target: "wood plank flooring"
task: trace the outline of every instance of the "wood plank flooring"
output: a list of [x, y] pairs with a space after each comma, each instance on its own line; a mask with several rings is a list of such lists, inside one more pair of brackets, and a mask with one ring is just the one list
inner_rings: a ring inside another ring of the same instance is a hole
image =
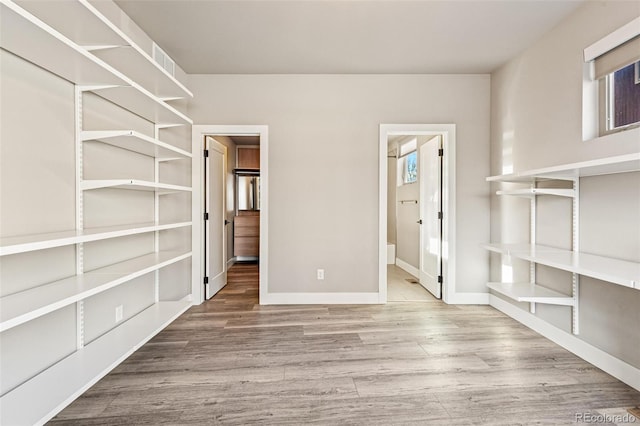
[[640, 393], [622, 383], [488, 306], [449, 306], [438, 301], [390, 303], [386, 305], [312, 305], [262, 306], [258, 304], [258, 266], [237, 264], [229, 272], [229, 284], [211, 300], [187, 312], [53, 419], [52, 424], [170, 424], [177, 425], [254, 424], [297, 425], [306, 424], [455, 425], [574, 424], [578, 413], [621, 412], [640, 404]]

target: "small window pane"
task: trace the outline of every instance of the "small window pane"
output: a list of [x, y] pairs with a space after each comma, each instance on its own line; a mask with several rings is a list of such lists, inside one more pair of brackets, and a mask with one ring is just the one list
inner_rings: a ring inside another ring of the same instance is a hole
[[613, 106], [612, 117], [613, 127], [616, 128], [640, 122], [640, 84], [636, 78], [639, 63], [634, 63], [613, 73]]
[[417, 152], [415, 151], [406, 156], [404, 163], [405, 167], [404, 176], [404, 183], [412, 183], [417, 181]]

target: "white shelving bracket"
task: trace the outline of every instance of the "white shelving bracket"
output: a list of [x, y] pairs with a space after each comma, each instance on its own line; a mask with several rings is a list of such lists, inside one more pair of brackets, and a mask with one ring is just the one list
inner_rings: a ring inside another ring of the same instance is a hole
[[84, 46], [80, 46], [90, 52], [117, 48], [122, 47], [124, 46], [118, 45], [82, 45]]
[[83, 86], [76, 86], [81, 92], [96, 91], [107, 89], [115, 88], [118, 87], [122, 87], [118, 85], [85, 85]]

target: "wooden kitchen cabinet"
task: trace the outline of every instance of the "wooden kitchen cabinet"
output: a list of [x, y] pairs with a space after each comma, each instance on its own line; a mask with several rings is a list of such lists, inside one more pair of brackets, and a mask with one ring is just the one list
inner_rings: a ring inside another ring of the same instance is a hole
[[234, 224], [234, 256], [246, 256], [255, 257], [259, 256], [260, 218], [259, 213], [249, 215], [239, 215], [235, 217]]

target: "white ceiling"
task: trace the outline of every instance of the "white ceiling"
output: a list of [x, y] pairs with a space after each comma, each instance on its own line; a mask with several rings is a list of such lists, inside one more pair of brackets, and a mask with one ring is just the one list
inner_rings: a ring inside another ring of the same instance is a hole
[[189, 74], [306, 74], [455, 73], [489, 73], [530, 45], [579, 6], [582, 0], [507, 0], [499, 1], [465, 0], [432, 1], [298, 0], [279, 1], [265, 0], [248, 1], [190, 0], [116, 0], [117, 4]]

